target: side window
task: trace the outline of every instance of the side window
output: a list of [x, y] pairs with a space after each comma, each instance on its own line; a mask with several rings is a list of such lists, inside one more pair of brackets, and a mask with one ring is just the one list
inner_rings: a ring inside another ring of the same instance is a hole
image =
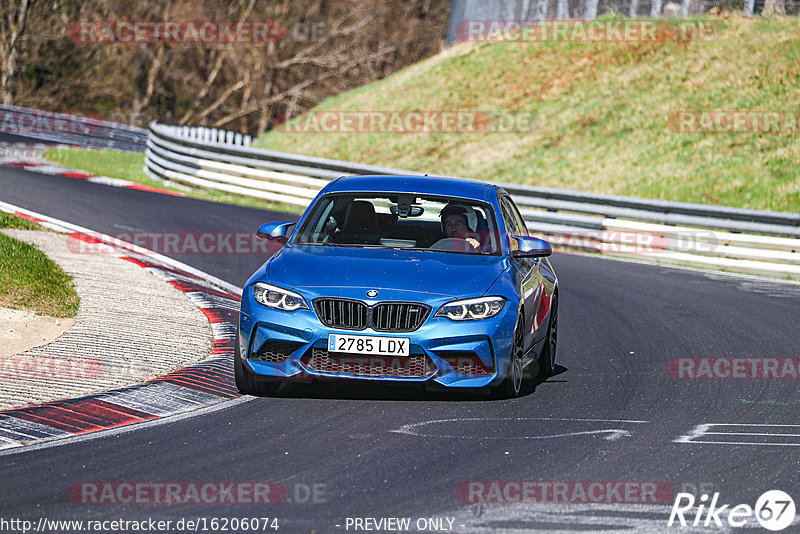
[[511, 249], [512, 250], [516, 250], [516, 242], [512, 238], [516, 231], [516, 223], [512, 212], [506, 198], [504, 197], [501, 202], [502, 217], [506, 228], [506, 233], [507, 241]]
[[502, 200], [503, 217], [509, 236], [514, 235], [525, 236], [529, 235], [525, 224], [516, 207], [506, 196]]
[[505, 199], [509, 204], [516, 222], [515, 229], [516, 227], [516, 235], [523, 236], [529, 236], [527, 226], [516, 205], [509, 199]]

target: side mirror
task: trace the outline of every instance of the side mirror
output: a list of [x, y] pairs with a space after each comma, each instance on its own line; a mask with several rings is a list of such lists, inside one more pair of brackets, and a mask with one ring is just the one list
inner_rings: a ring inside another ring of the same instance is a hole
[[511, 236], [516, 242], [519, 249], [512, 251], [512, 256], [517, 257], [525, 257], [534, 258], [547, 257], [552, 255], [552, 248], [548, 242], [534, 237], [520, 236]]
[[290, 222], [272, 222], [261, 225], [256, 234], [259, 239], [264, 239], [282, 244], [285, 244], [292, 229], [296, 223]]

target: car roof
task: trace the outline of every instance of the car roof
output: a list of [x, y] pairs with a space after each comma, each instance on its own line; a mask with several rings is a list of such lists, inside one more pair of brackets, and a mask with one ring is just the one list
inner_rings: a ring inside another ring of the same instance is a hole
[[431, 176], [397, 175], [383, 175], [363, 176], [344, 176], [334, 181], [329, 188], [328, 193], [341, 192], [364, 192], [413, 193], [457, 197], [485, 201], [489, 201], [491, 191], [497, 189], [496, 185], [472, 180]]

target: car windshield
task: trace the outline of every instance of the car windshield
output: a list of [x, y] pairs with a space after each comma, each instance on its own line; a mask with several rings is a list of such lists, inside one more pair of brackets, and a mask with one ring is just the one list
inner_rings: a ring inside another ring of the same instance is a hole
[[423, 250], [450, 253], [496, 255], [500, 253], [499, 237], [493, 211], [489, 205], [479, 202], [457, 198], [411, 194], [389, 193], [372, 194], [366, 193], [345, 194], [338, 193], [325, 196], [317, 202], [306, 219], [293, 244]]

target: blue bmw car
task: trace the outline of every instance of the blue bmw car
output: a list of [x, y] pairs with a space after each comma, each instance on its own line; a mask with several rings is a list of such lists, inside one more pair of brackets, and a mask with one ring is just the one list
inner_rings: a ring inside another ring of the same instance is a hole
[[437, 388], [488, 388], [500, 396], [517, 397], [524, 378], [531, 375], [546, 377], [553, 373], [557, 342], [558, 280], [549, 261], [551, 245], [529, 235], [523, 219], [508, 192], [496, 185], [465, 180], [415, 176], [358, 176], [335, 179], [322, 190], [297, 223], [267, 223], [259, 229], [258, 236], [281, 244], [281, 248], [251, 277], [244, 288], [234, 361], [236, 385], [243, 394], [273, 395], [282, 382], [332, 380], [420, 383]]

